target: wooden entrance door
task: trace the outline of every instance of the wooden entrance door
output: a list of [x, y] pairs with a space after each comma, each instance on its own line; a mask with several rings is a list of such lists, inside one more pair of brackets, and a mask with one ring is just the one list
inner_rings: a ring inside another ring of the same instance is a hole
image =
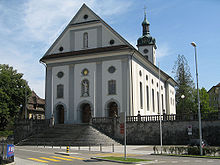
[[64, 124], [64, 109], [63, 105], [58, 105], [57, 107], [58, 121], [59, 124]]
[[110, 102], [108, 106], [109, 113], [109, 117], [117, 117], [118, 115], [118, 105], [114, 102]]
[[91, 115], [91, 108], [89, 104], [84, 104], [82, 107], [82, 122], [84, 123], [88, 123], [90, 121]]

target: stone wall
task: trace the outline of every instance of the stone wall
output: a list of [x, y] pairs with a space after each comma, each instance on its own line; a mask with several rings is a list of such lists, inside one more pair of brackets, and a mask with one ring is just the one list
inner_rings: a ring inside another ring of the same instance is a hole
[[[162, 121], [163, 139], [163, 144], [167, 145], [176, 144], [180, 145], [184, 145], [188, 144], [190, 139], [198, 139], [199, 137], [198, 121], [194, 120], [194, 121]], [[156, 145], [160, 144], [160, 136], [159, 121], [149, 122], [134, 121], [132, 122], [127, 122], [127, 144], [143, 144]], [[212, 121], [202, 121], [202, 128], [203, 138], [207, 141], [209, 145], [220, 145], [220, 120], [216, 120]], [[97, 123], [93, 122], [93, 126], [102, 132], [109, 136], [118, 141], [123, 142], [123, 135], [120, 134], [120, 124], [115, 118], [112, 122], [104, 123]], [[188, 135], [188, 127], [192, 125], [192, 135]]]
[[27, 119], [29, 120], [22, 120], [16, 121], [14, 132], [14, 144], [16, 144], [22, 140], [28, 137], [29, 136], [36, 134], [43, 130], [49, 126], [49, 120], [31, 120]]

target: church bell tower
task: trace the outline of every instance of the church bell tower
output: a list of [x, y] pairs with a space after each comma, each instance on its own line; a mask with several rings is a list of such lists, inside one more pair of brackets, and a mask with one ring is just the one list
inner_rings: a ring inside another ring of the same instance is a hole
[[147, 20], [146, 15], [146, 10], [144, 13], [144, 21], [142, 23], [143, 33], [141, 37], [139, 39], [138, 37], [137, 43], [138, 51], [147, 59], [152, 63], [155, 65], [156, 65], [156, 56], [155, 54], [157, 46], [156, 48], [156, 42], [155, 38], [153, 38], [150, 34], [149, 28], [150, 24]]

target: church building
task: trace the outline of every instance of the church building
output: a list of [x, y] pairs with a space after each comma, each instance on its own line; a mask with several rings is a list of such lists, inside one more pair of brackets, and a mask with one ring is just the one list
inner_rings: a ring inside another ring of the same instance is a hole
[[87, 6], [84, 3], [80, 9], [60, 35], [45, 54], [40, 60], [46, 67], [46, 89], [45, 93], [46, 105], [45, 115], [48, 120], [54, 115], [55, 123], [65, 123], [69, 124], [74, 123], [88, 123], [91, 117], [111, 117], [118, 116], [120, 112], [126, 112], [127, 116], [135, 116], [139, 113], [142, 115], [158, 115], [160, 112], [168, 114], [176, 114], [175, 93], [175, 88], [176, 82], [168, 75], [156, 66], [156, 40], [150, 34], [149, 23], [145, 15], [142, 24], [143, 31], [142, 35], [137, 41], [138, 50], [134, 47], [106, 23]]

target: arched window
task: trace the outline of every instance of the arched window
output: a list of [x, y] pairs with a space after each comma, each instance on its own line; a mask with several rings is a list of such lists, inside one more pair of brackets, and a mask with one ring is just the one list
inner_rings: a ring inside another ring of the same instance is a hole
[[110, 95], [112, 95], [116, 94], [116, 80], [109, 80], [108, 83], [108, 94]]
[[90, 96], [89, 95], [89, 81], [86, 79], [84, 79], [81, 83], [81, 96], [86, 97]]
[[65, 87], [61, 84], [60, 84], [58, 85], [57, 86], [57, 98], [63, 98], [64, 88]]
[[147, 110], [149, 110], [149, 89], [147, 85], [146, 87], [146, 91], [147, 103]]
[[154, 95], [154, 89], [152, 89], [152, 100], [153, 112], [155, 112], [155, 108]]
[[140, 82], [140, 108], [143, 109], [143, 95], [142, 86], [142, 82]]
[[88, 33], [86, 31], [83, 35], [83, 48], [88, 48]]

